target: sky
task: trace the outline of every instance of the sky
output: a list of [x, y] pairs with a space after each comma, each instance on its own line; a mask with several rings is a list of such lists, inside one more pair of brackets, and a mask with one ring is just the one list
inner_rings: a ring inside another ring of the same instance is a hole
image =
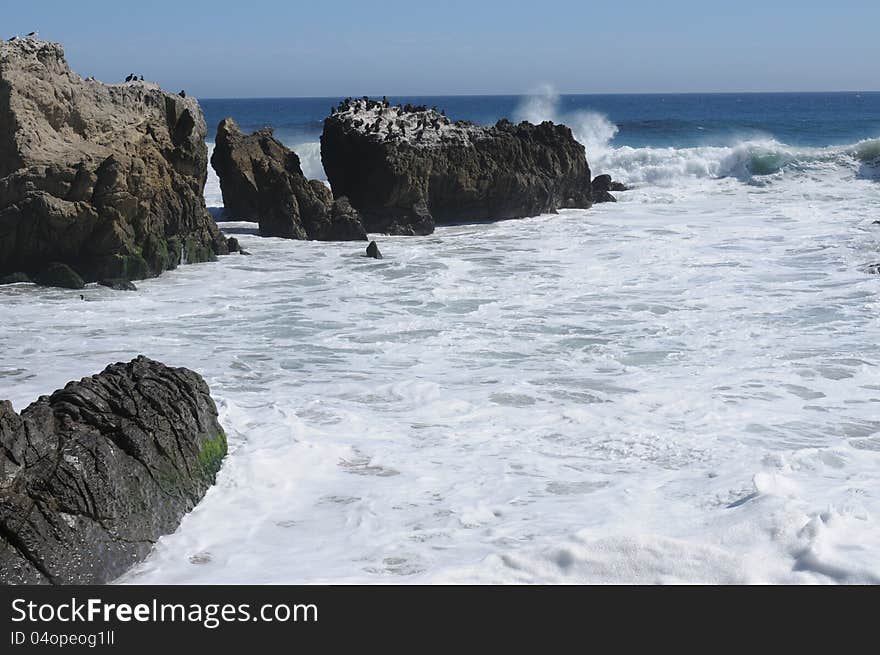
[[41, 38], [63, 43], [70, 65], [80, 74], [115, 83], [133, 71], [170, 89], [182, 89], [199, 97], [324, 97], [372, 95], [521, 94], [549, 85], [561, 93], [656, 93], [798, 91], [880, 91], [880, 0], [761, 0], [645, 0], [582, 2], [500, 0], [364, 1], [235, 0], [145, 0], [136, 4], [117, 0], [0, 0], [0, 38], [38, 30]]

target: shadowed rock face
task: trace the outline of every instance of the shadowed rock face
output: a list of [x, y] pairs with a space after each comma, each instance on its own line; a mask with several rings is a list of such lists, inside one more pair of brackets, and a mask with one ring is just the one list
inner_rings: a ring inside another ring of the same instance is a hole
[[219, 177], [224, 203], [224, 212], [229, 218], [259, 222], [261, 235], [295, 239], [306, 239], [332, 241], [366, 240], [366, 234], [357, 213], [345, 198], [334, 199], [329, 189], [318, 180], [307, 180], [303, 174], [298, 156], [274, 138], [270, 127], [245, 136], [231, 118], [226, 118], [219, 124], [211, 163]]
[[390, 106], [385, 103], [362, 99], [345, 103], [325, 120], [321, 141], [322, 162], [335, 196], [347, 196], [369, 231], [397, 234], [429, 234], [437, 224], [517, 218], [551, 212], [563, 207], [586, 208], [592, 205], [590, 171], [583, 146], [576, 141], [568, 127], [547, 122], [535, 126], [525, 122], [515, 125], [505, 119], [488, 128], [461, 121], [453, 122], [438, 112], [424, 108]]
[[61, 45], [30, 39], [0, 43], [0, 276], [17, 271], [35, 274], [50, 263], [66, 263], [87, 281], [105, 278], [139, 279], [156, 275], [183, 262], [205, 261], [227, 252], [225, 243], [207, 210], [202, 196], [207, 173], [206, 127], [197, 101], [165, 93], [155, 84], [139, 81], [113, 85], [83, 79], [69, 69]]
[[113, 364], [97, 375], [67, 384], [64, 389], [38, 399], [18, 415], [8, 401], [0, 401], [0, 584], [99, 584], [111, 581], [146, 556], [159, 536], [175, 530], [184, 514], [193, 508], [212, 484], [226, 451], [226, 439], [205, 381], [188, 369], [170, 368], [142, 356], [126, 364]]

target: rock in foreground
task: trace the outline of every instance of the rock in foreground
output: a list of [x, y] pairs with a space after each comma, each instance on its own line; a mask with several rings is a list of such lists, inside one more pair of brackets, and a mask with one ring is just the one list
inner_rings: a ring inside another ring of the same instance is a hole
[[175, 530], [184, 514], [193, 509], [213, 482], [226, 451], [226, 439], [205, 381], [197, 374], [184, 368], [170, 368], [142, 356], [130, 362], [110, 365], [101, 373], [67, 385], [50, 396], [41, 397], [18, 415], [7, 400], [0, 402], [0, 584], [100, 584], [113, 580], [147, 555], [156, 539]]
[[275, 139], [269, 127], [245, 136], [232, 119], [227, 118], [219, 124], [211, 163], [218, 175], [223, 196], [225, 214], [231, 219], [258, 221], [261, 235], [286, 238], [332, 241], [366, 240], [366, 233], [358, 215], [345, 198], [334, 199], [329, 189], [321, 181], [305, 179], [298, 156]]
[[344, 103], [325, 120], [321, 143], [322, 162], [335, 196], [347, 196], [369, 231], [397, 234], [430, 234], [436, 224], [517, 218], [553, 212], [561, 208], [587, 208], [592, 205], [591, 175], [583, 146], [575, 140], [569, 127], [546, 122], [536, 126], [525, 122], [515, 125], [505, 119], [488, 128], [461, 121], [453, 122], [440, 112], [422, 107], [398, 107], [364, 98]]
[[69, 69], [61, 45], [28, 38], [0, 43], [0, 276], [21, 271], [34, 276], [54, 262], [67, 265], [88, 282], [104, 278], [136, 279], [154, 276], [181, 263], [205, 261], [226, 253], [225, 242], [205, 206], [203, 192], [207, 171], [206, 127], [197, 101], [164, 92], [155, 84], [137, 81], [114, 85], [83, 79]]

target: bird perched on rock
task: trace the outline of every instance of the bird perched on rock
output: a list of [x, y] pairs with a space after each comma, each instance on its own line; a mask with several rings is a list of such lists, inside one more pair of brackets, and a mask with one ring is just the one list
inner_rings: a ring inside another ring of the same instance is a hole
[[18, 38], [17, 36], [13, 36], [7, 40], [10, 42], [13, 42], [19, 39]]
[[186, 98], [186, 94], [185, 90], [181, 90], [178, 95], [182, 98]]
[[133, 77], [134, 77], [133, 74], [129, 74], [125, 79], [124, 81], [127, 83], [131, 81], [132, 81]]
[[26, 35], [28, 39], [29, 38], [37, 38], [38, 36], [38, 32], [36, 31], [32, 31]]

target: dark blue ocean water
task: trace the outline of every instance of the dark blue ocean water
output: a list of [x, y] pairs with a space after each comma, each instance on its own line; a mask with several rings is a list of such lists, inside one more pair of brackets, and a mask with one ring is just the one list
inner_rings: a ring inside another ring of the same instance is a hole
[[[566, 95], [542, 102], [555, 106], [554, 118], [562, 122], [577, 112], [595, 112], [603, 115], [620, 129], [612, 144], [636, 147], [689, 147], [705, 145], [723, 146], [750, 139], [769, 138], [794, 146], [820, 146], [850, 144], [865, 139], [880, 137], [880, 92], [867, 93], [618, 95]], [[317, 140], [327, 113], [342, 98], [279, 98], [275, 99], [201, 99], [211, 141], [220, 119], [231, 115], [246, 132], [271, 125], [281, 140], [289, 144]], [[517, 119], [531, 99], [523, 96], [389, 97], [392, 102], [434, 105], [445, 110], [451, 118], [490, 124], [503, 117]]]

